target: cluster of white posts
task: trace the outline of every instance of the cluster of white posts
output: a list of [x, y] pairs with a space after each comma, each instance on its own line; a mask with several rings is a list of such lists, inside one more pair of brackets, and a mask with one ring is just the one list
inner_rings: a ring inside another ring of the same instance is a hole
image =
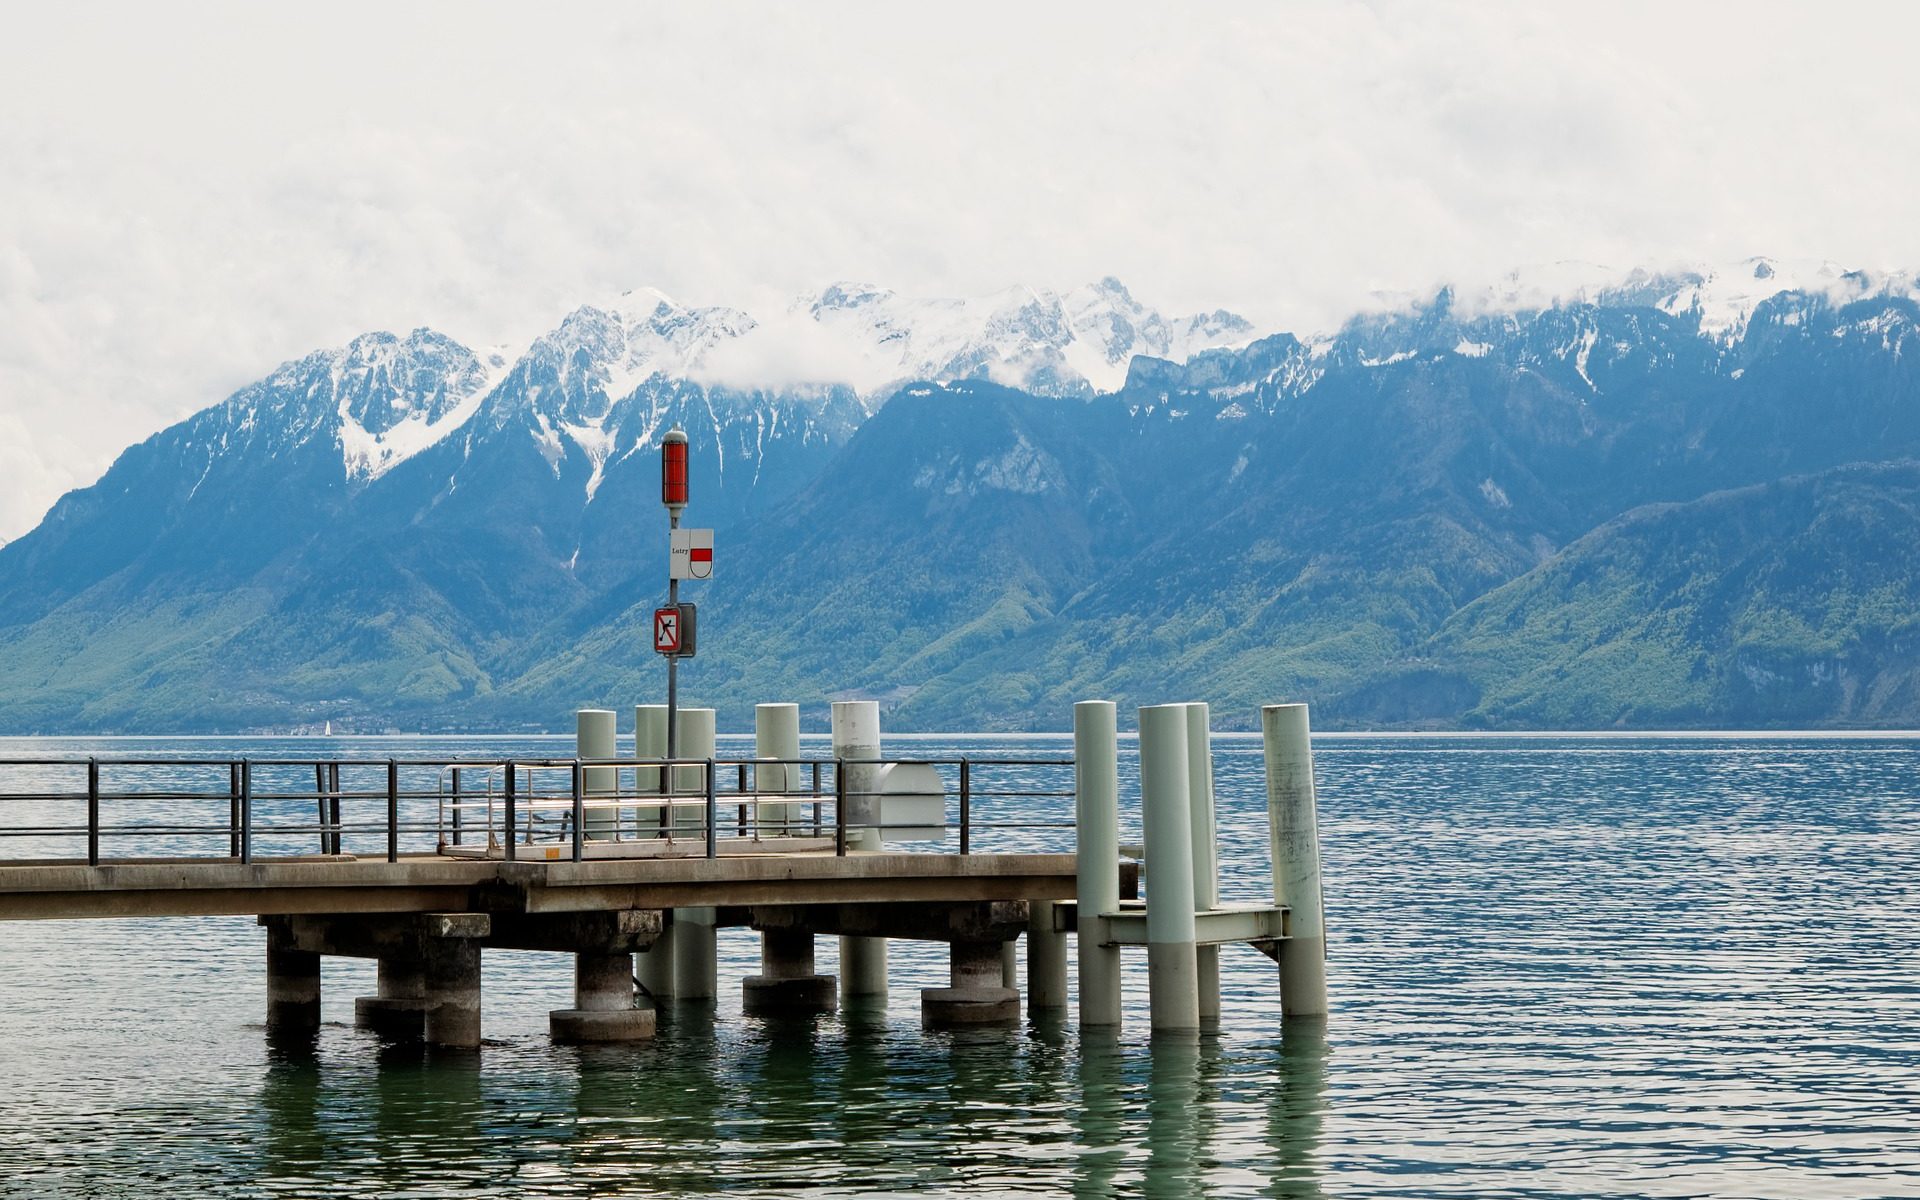
[[1149, 706], [1138, 709], [1146, 892], [1145, 910], [1123, 904], [1119, 895], [1117, 720], [1113, 702], [1089, 701], [1075, 706], [1075, 737], [1079, 1006], [1082, 1026], [1116, 1026], [1122, 1021], [1121, 949], [1143, 943], [1147, 950], [1151, 1026], [1156, 1031], [1193, 1030], [1217, 1020], [1220, 1007], [1219, 944], [1251, 942], [1278, 958], [1284, 1017], [1317, 1018], [1326, 1015], [1325, 944], [1312, 762], [1306, 704], [1267, 706], [1261, 710], [1274, 894], [1273, 906], [1221, 906], [1219, 899], [1218, 853], [1208, 706], [1202, 703]]
[[[1221, 905], [1209, 706], [1203, 703], [1156, 705], [1138, 709], [1146, 904], [1120, 900], [1118, 716], [1113, 702], [1087, 701], [1074, 706], [1077, 884], [1072, 925], [1077, 937], [1079, 1014], [1084, 1026], [1118, 1026], [1122, 1018], [1121, 953], [1126, 946], [1146, 946], [1151, 1024], [1156, 1031], [1196, 1030], [1216, 1022], [1220, 1012], [1219, 946], [1250, 942], [1278, 960], [1284, 1018], [1318, 1018], [1326, 1015], [1325, 944], [1312, 757], [1306, 704], [1271, 705], [1261, 710], [1273, 891], [1273, 905]], [[879, 708], [872, 700], [833, 703], [831, 756], [845, 763], [849, 850], [880, 850], [880, 802], [893, 788], [881, 759]], [[638, 963], [640, 981], [652, 997], [710, 1001], [717, 987], [714, 910], [682, 907]], [[798, 705], [761, 703], [755, 709], [755, 795], [801, 791], [796, 764], [801, 758]], [[748, 995], [817, 984], [822, 1009], [831, 1009], [832, 978], [813, 975], [811, 936], [773, 935], [764, 943], [763, 975], [747, 982]], [[1054, 904], [1038, 900], [1029, 934], [1029, 985], [1036, 1008], [1065, 1003], [1065, 964]], [[884, 937], [841, 937], [839, 992], [845, 997], [886, 995], [887, 947]], [[699, 761], [715, 757], [714, 709], [679, 709], [678, 759]], [[616, 759], [615, 713], [585, 709], [578, 714], [578, 757], [589, 760]], [[667, 710], [662, 704], [635, 708], [636, 759], [665, 759]], [[589, 767], [582, 787], [590, 796], [617, 792], [615, 767]], [[800, 822], [800, 807], [776, 804], [760, 807], [760, 826]], [[618, 815], [600, 807], [584, 823], [588, 837], [610, 836]], [[676, 767], [675, 792], [699, 793], [701, 765]], [[640, 793], [660, 787], [657, 777], [636, 780]]]

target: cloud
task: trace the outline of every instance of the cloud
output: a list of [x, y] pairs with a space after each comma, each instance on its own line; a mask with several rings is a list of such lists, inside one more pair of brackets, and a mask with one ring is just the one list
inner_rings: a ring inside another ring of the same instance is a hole
[[[1920, 8], [1866, 5], [1806, 15], [1798, 5], [1304, 3], [1198, 14], [1147, 6], [712, 5], [418, 6], [47, 6], [14, 15], [0, 55], [0, 409], [20, 441], [0, 464], [0, 537], [30, 528], [61, 488], [96, 477], [119, 449], [305, 351], [372, 329], [433, 325], [474, 344], [527, 341], [580, 301], [649, 283], [688, 300], [770, 312], [829, 279], [865, 278], [911, 294], [980, 295], [1019, 281], [1058, 289], [1113, 273], [1168, 312], [1230, 307], [1274, 328], [1324, 328], [1380, 293], [1495, 280], [1516, 264], [1577, 259], [1623, 265], [1774, 254], [1888, 268], [1920, 264], [1920, 228], [1906, 211], [1919, 179], [1920, 109], [1906, 95]], [[800, 370], [829, 368], [843, 349], [775, 329], [761, 343]]]

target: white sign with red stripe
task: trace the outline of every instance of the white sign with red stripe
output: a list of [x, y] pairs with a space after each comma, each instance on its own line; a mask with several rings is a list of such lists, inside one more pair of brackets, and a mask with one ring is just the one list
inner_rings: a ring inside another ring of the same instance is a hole
[[670, 544], [670, 580], [704, 580], [712, 578], [713, 564], [714, 530], [710, 529], [672, 529]]

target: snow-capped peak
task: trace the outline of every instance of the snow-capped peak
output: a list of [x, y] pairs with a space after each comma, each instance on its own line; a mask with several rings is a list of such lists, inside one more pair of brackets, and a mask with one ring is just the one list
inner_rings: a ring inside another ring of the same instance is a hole
[[1913, 272], [1882, 272], [1851, 270], [1827, 260], [1752, 257], [1729, 263], [1648, 270], [1643, 267], [1625, 271], [1585, 262], [1562, 262], [1517, 269], [1479, 293], [1462, 293], [1461, 306], [1472, 311], [1529, 312], [1570, 304], [1653, 307], [1678, 316], [1697, 315], [1701, 333], [1725, 341], [1740, 336], [1756, 308], [1769, 299], [1787, 292], [1805, 293], [1837, 305], [1872, 296], [1889, 295], [1920, 298], [1920, 281]]

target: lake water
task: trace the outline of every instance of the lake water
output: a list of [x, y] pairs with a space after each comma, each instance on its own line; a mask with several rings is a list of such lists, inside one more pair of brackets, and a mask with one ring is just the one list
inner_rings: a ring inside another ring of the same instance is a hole
[[[1317, 738], [1333, 1012], [1323, 1032], [1281, 1030], [1273, 963], [1242, 946], [1223, 950], [1224, 1024], [1217, 1037], [1148, 1040], [1142, 959], [1128, 959], [1128, 1026], [1118, 1038], [1082, 1037], [1069, 1020], [995, 1033], [937, 1034], [920, 1029], [917, 988], [945, 983], [943, 947], [896, 943], [889, 1005], [796, 1024], [743, 1018], [737, 979], [758, 969], [754, 934], [724, 930], [718, 1011], [669, 1009], [651, 1045], [571, 1050], [547, 1042], [546, 1011], [571, 1004], [566, 957], [488, 952], [483, 1052], [465, 1056], [386, 1049], [351, 1027], [351, 998], [374, 989], [370, 962], [328, 962], [324, 1028], [313, 1053], [275, 1051], [263, 1034], [262, 935], [250, 918], [0, 925], [0, 1196], [488, 1196], [739, 1195], [1858, 1197], [1920, 1195], [1920, 741], [1891, 738]], [[0, 754], [562, 754], [566, 743], [517, 740], [151, 741], [13, 740]], [[1217, 742], [1223, 889], [1231, 899], [1268, 895], [1258, 741]], [[890, 742], [894, 754], [1066, 754], [1067, 741]], [[982, 830], [976, 849], [1031, 847], [1050, 833]], [[1062, 816], [1071, 804], [1042, 811], [1002, 804], [982, 819]], [[1137, 840], [1137, 799], [1127, 799], [1122, 840]], [[821, 971], [833, 971], [833, 940], [821, 939]]]

